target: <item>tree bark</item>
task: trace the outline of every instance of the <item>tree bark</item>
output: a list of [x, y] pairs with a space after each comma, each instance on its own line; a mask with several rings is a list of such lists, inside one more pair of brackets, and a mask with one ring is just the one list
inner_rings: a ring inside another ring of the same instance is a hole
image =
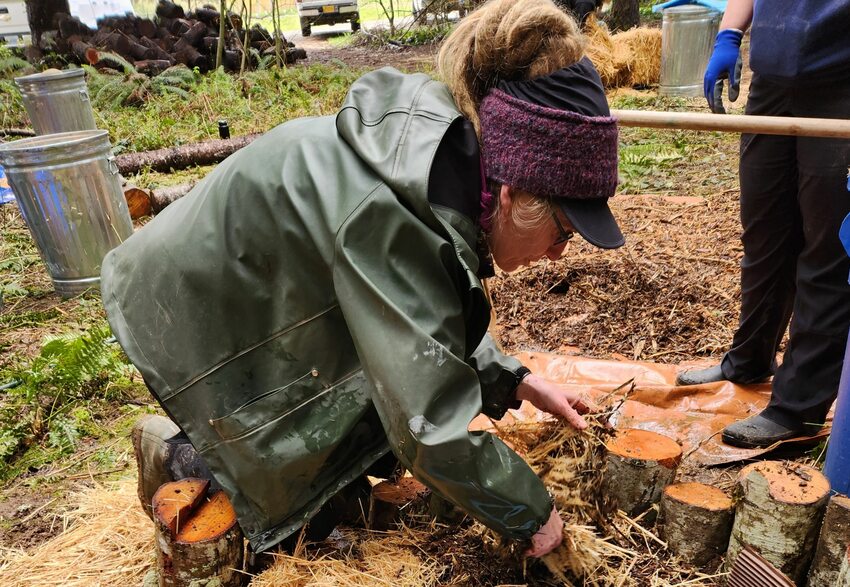
[[639, 4], [637, 0], [613, 0], [611, 11], [608, 21], [609, 26], [612, 32], [623, 31], [636, 27], [640, 24]]
[[247, 145], [262, 134], [256, 133], [223, 140], [219, 139], [198, 143], [138, 153], [131, 153], [120, 155], [115, 159], [121, 173], [127, 175], [136, 173], [143, 169], [148, 168], [153, 171], [166, 172], [172, 169], [181, 169], [198, 165], [208, 165], [220, 162], [236, 151]]
[[160, 587], [187, 587], [201, 585], [216, 585], [220, 587], [237, 587], [242, 584], [244, 576], [241, 572], [244, 546], [243, 536], [237, 523], [235, 513], [226, 495], [222, 492], [208, 495], [209, 482], [205, 480], [188, 478], [163, 485], [153, 496], [154, 518], [156, 528], [157, 566]]
[[695, 566], [702, 566], [726, 551], [728, 544], [733, 521], [734, 507], [732, 500], [720, 489], [698, 483], [680, 483], [671, 485], [664, 490], [661, 500], [661, 515], [664, 536], [670, 550]]
[[850, 545], [850, 498], [836, 494], [830, 500], [825, 513], [819, 539], [808, 578], [808, 587], [831, 587], [837, 584], [840, 567]]
[[673, 439], [657, 433], [636, 429], [626, 429], [618, 432], [616, 436], [606, 444], [608, 455], [606, 473], [606, 486], [622, 511], [633, 517], [642, 513], [660, 500], [664, 488], [671, 483], [682, 456], [681, 447]]
[[729, 568], [733, 567], [736, 559], [746, 546], [751, 547], [797, 584], [801, 583], [813, 553], [825, 507], [829, 498], [829, 482], [817, 469], [799, 464], [768, 461], [752, 464], [742, 469], [737, 480], [742, 499], [738, 502], [726, 561]]
[[68, 0], [25, 0], [27, 15], [33, 39], [34, 45], [39, 45], [43, 33], [51, 30], [55, 30], [56, 24], [54, 20], [58, 14], [70, 14], [70, 12]]

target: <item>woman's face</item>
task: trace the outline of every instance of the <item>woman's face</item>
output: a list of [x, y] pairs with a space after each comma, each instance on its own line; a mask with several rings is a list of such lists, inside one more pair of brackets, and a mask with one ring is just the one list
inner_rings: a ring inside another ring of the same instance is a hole
[[[489, 242], [494, 261], [503, 271], [512, 272], [523, 266], [529, 265], [545, 257], [555, 260], [561, 257], [568, 241], [563, 241], [562, 234], [552, 217], [531, 229], [518, 226], [513, 222], [512, 207], [524, 204], [534, 196], [507, 186], [503, 185], [499, 194], [499, 208], [498, 217], [494, 219]], [[574, 233], [574, 228], [561, 211], [557, 209], [556, 213], [564, 231]]]

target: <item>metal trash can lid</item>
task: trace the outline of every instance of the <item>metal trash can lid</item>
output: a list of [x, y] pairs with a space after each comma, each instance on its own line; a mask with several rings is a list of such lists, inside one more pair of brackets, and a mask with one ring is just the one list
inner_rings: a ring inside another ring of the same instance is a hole
[[50, 134], [22, 139], [0, 145], [0, 164], [8, 171], [17, 167], [33, 165], [41, 165], [47, 161], [58, 162], [67, 159], [79, 161], [90, 155], [98, 155], [111, 150], [111, 145], [108, 138], [108, 131], [99, 129]]
[[688, 20], [692, 18], [701, 18], [710, 13], [715, 13], [717, 12], [707, 7], [691, 4], [666, 8], [662, 10], [663, 19]]

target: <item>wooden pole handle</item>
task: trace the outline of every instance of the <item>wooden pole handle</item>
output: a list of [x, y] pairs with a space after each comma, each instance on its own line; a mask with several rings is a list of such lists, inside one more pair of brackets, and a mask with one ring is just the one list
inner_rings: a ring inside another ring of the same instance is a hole
[[669, 129], [680, 129], [762, 134], [835, 138], [850, 138], [850, 120], [835, 119], [714, 114], [708, 113], [644, 111], [632, 110], [612, 110], [611, 115], [617, 119], [619, 125], [624, 126]]

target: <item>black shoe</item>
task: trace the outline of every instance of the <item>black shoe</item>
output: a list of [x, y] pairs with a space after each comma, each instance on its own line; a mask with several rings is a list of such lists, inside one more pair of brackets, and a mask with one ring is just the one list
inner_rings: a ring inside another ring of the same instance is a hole
[[684, 371], [678, 374], [675, 382], [676, 386], [696, 385], [712, 383], [722, 381], [729, 381], [743, 385], [765, 382], [771, 377], [771, 372], [757, 377], [743, 380], [733, 380], [726, 377], [723, 373], [721, 363], [704, 369], [692, 370]]
[[727, 379], [724, 375], [720, 364], [703, 369], [685, 371], [678, 374], [675, 382], [676, 386], [697, 385], [723, 381]]
[[765, 448], [778, 442], [805, 434], [803, 425], [791, 428], [773, 421], [759, 414], [734, 423], [728, 426], [723, 430], [722, 439], [724, 443], [741, 448]]

